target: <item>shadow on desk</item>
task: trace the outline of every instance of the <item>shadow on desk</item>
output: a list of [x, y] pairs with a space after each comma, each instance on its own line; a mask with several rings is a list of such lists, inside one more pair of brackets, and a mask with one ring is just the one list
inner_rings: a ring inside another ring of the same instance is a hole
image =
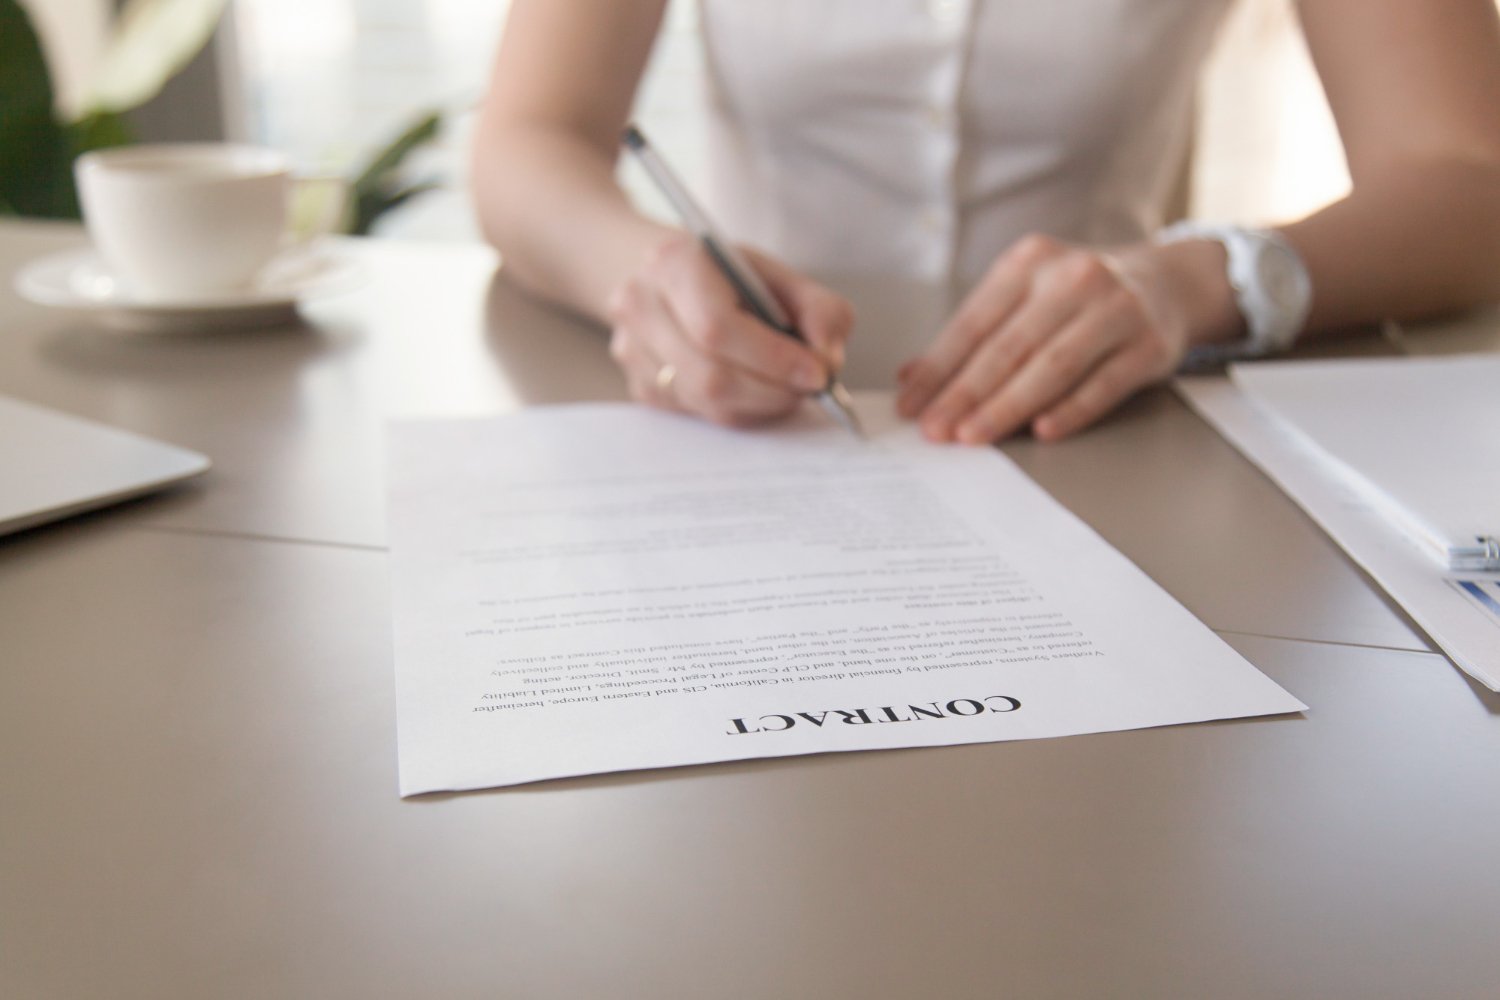
[[1267, 734], [1272, 728], [1306, 725], [1305, 716], [1297, 714], [1214, 720], [1126, 731], [1075, 734], [1054, 739], [1002, 741], [968, 744], [868, 749], [852, 752], [828, 752], [741, 759], [591, 774], [539, 780], [516, 785], [424, 793], [403, 799], [408, 803], [438, 803], [475, 797], [549, 795], [692, 782], [743, 782], [758, 786], [786, 777], [822, 789], [822, 797], [836, 799], [846, 793], [853, 783], [865, 782], [876, 789], [886, 784], [892, 771], [910, 773], [914, 779], [936, 763], [989, 776], [997, 786], [1037, 780], [1036, 776], [1059, 759], [1096, 751], [1100, 744], [1122, 746], [1140, 744], [1190, 745], [1197, 737], [1194, 730], [1237, 730], [1256, 739], [1275, 739]]
[[[608, 334], [601, 326], [577, 314], [571, 315], [525, 291], [508, 278], [502, 266], [492, 277], [486, 301], [487, 344], [503, 369], [514, 373], [517, 391], [525, 403], [575, 402], [582, 399], [617, 400], [628, 398], [624, 381], [608, 354]], [[947, 303], [946, 291], [930, 283], [904, 278], [818, 274], [819, 279], [850, 299], [856, 310], [856, 323], [842, 377], [849, 389], [892, 389], [898, 367], [925, 346], [941, 327]]]
[[557, 404], [584, 401], [622, 401], [629, 399], [622, 375], [609, 357], [607, 331], [580, 315], [564, 313], [561, 309], [525, 291], [508, 278], [503, 268], [496, 269], [486, 292], [484, 341], [498, 368], [507, 373], [518, 399], [526, 405]]
[[311, 324], [300, 318], [273, 329], [233, 330], [199, 334], [173, 333], [153, 334], [112, 332], [90, 326], [69, 326], [52, 333], [39, 345], [39, 352], [47, 362], [76, 375], [105, 378], [117, 382], [123, 378], [159, 385], [203, 382], [206, 377], [229, 376], [236, 380], [254, 381], [268, 375], [279, 381], [316, 359], [345, 352], [355, 345], [360, 334], [353, 329]]

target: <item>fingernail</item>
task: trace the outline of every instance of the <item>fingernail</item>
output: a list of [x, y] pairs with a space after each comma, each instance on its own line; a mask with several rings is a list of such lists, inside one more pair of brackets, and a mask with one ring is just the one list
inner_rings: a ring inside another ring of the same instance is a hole
[[822, 367], [815, 364], [807, 364], [798, 367], [794, 377], [796, 383], [800, 388], [810, 391], [822, 390], [828, 382], [828, 374]]
[[976, 420], [967, 422], [959, 427], [956, 436], [962, 443], [971, 445], [986, 444], [994, 439], [994, 432], [985, 422]]
[[927, 417], [920, 422], [920, 427], [925, 437], [932, 441], [946, 441], [950, 439], [950, 426], [946, 414], [935, 414]]

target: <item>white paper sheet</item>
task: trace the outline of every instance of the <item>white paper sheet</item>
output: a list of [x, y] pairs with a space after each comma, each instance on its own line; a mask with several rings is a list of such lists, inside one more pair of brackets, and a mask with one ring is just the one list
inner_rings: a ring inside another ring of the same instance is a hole
[[1476, 545], [1476, 538], [1500, 533], [1500, 355], [1263, 362], [1231, 366], [1231, 380], [1258, 405], [1288, 423], [1352, 476], [1377, 501], [1388, 505], [1390, 518], [1428, 542], [1444, 567], [1450, 550]]
[[[1299, 711], [1303, 706], [1246, 662], [996, 451], [927, 445], [911, 429], [887, 427], [859, 444], [812, 412], [775, 429], [741, 433], [629, 405], [537, 408], [494, 420], [396, 423], [391, 430], [390, 482], [401, 793], [465, 789], [592, 773], [805, 753], [1011, 740]], [[891, 403], [862, 401], [862, 416], [876, 429]]]
[[1217, 376], [1178, 378], [1174, 385], [1183, 398], [1230, 442], [1259, 467], [1389, 593], [1457, 665], [1491, 690], [1500, 691], [1500, 615], [1494, 608], [1500, 601], [1500, 573], [1450, 573], [1439, 567], [1422, 544], [1393, 525], [1367, 495], [1329, 467], [1322, 454], [1299, 435], [1262, 413], [1229, 379]]

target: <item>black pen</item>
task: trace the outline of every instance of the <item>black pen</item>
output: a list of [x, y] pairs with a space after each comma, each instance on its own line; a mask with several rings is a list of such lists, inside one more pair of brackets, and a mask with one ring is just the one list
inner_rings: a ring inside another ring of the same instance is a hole
[[[624, 145], [637, 159], [679, 215], [683, 225], [699, 239], [712, 260], [736, 290], [745, 307], [764, 323], [779, 332], [805, 344], [807, 340], [754, 269], [717, 228], [636, 126], [629, 124], [621, 136]], [[816, 397], [823, 409], [837, 422], [859, 438], [865, 436], [854, 412], [852, 398], [835, 373], [830, 373], [828, 382]]]

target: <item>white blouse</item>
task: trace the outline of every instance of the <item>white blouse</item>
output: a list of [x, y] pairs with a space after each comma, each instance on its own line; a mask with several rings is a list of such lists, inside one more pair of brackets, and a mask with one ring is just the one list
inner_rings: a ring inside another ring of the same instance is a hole
[[[1158, 228], [1183, 164], [1199, 68], [1232, 0], [699, 0], [709, 83], [709, 201], [727, 231], [813, 274], [900, 278], [946, 288], [950, 305], [1013, 240], [1031, 230], [1093, 245], [1135, 240]], [[921, 349], [934, 330], [914, 330], [905, 354]]]

